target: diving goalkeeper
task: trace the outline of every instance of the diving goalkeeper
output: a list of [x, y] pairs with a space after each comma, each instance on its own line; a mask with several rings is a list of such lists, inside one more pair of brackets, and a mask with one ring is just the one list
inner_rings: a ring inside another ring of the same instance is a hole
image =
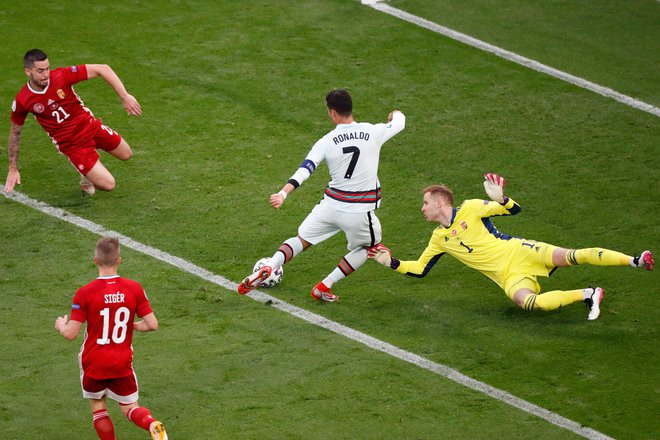
[[565, 291], [559, 290], [542, 293], [537, 276], [549, 276], [556, 268], [584, 264], [604, 266], [629, 266], [652, 270], [654, 263], [652, 253], [647, 250], [634, 257], [618, 252], [601, 248], [567, 249], [544, 243], [511, 236], [498, 231], [490, 220], [492, 216], [514, 215], [520, 212], [520, 206], [513, 200], [504, 195], [505, 178], [490, 173], [485, 175], [484, 187], [491, 201], [478, 199], [466, 200], [458, 207], [454, 207], [453, 193], [445, 185], [434, 185], [424, 189], [422, 212], [428, 221], [439, 223], [427, 247], [417, 261], [401, 261], [392, 257], [391, 251], [381, 244], [368, 249], [368, 257], [400, 273], [416, 277], [424, 277], [443, 254], [450, 254], [466, 265], [479, 271], [499, 285], [516, 305], [528, 311], [539, 310], [554, 310], [574, 302], [584, 302], [589, 310], [588, 320], [598, 319], [604, 292], [602, 288], [596, 287]]

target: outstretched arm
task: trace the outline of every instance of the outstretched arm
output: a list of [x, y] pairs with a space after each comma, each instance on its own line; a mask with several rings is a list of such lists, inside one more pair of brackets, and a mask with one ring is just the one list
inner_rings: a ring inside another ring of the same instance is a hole
[[20, 146], [22, 126], [20, 126], [12, 122], [11, 124], [8, 145], [8, 156], [9, 168], [4, 190], [8, 193], [14, 190], [15, 185], [21, 183], [18, 165], [18, 161]]
[[400, 273], [411, 276], [421, 278], [425, 276], [433, 267], [444, 252], [438, 249], [431, 242], [417, 261], [402, 261], [392, 257], [391, 250], [381, 244], [367, 249], [368, 257], [387, 267], [395, 270]]
[[301, 185], [303, 182], [313, 174], [319, 164], [323, 161], [325, 156], [324, 149], [324, 144], [321, 138], [312, 148], [306, 157], [295, 172], [279, 192], [271, 195], [270, 198], [270, 203], [272, 207], [277, 208], [281, 207], [288, 195]]
[[483, 184], [486, 192], [490, 199], [496, 202], [504, 208], [503, 210], [496, 207], [485, 207], [488, 216], [495, 215], [514, 215], [520, 212], [520, 206], [515, 201], [504, 195], [505, 178], [493, 173], [488, 173], [484, 175], [484, 180]]
[[505, 178], [496, 174], [492, 173], [488, 173], [484, 175], [484, 183], [483, 181], [484, 188], [487, 194], [492, 200], [497, 202], [501, 204], [505, 204], [508, 199], [504, 195]]
[[86, 67], [89, 80], [100, 76], [112, 87], [121, 99], [128, 114], [135, 116], [140, 116], [142, 112], [140, 105], [136, 99], [128, 93], [122, 81], [112, 69], [112, 68], [107, 65], [101, 64], [87, 64]]

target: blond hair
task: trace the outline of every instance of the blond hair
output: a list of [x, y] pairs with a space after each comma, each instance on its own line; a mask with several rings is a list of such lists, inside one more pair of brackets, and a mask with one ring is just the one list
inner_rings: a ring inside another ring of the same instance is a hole
[[114, 266], [119, 258], [120, 254], [120, 247], [118, 239], [111, 237], [103, 237], [97, 241], [95, 255], [95, 259], [100, 266]]
[[430, 193], [434, 197], [441, 197], [447, 202], [452, 205], [454, 204], [454, 197], [452, 191], [445, 185], [432, 185], [423, 189], [423, 194]]

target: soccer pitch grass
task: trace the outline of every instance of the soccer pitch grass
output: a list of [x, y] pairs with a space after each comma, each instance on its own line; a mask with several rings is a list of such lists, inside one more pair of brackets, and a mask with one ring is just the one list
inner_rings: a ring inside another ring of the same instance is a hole
[[[494, 222], [504, 232], [572, 247], [602, 246], [632, 254], [649, 247], [658, 253], [659, 118], [482, 52], [349, 1], [301, 2], [99, 2], [82, 9], [69, 0], [41, 6], [37, 16], [29, 5], [15, 4], [2, 10], [0, 95], [6, 116], [0, 139], [7, 139], [9, 105], [24, 80], [20, 57], [33, 46], [46, 50], [54, 67], [75, 63], [108, 63], [144, 107], [143, 118], [127, 118], [115, 93], [99, 78], [75, 86], [85, 103], [132, 144], [136, 155], [127, 163], [101, 156], [119, 182], [115, 193], [82, 198], [75, 173], [32, 119], [24, 125], [21, 154], [22, 192], [237, 281], [248, 272], [259, 257], [271, 255], [319, 199], [328, 177], [324, 165], [277, 212], [268, 207], [268, 195], [280, 189], [316, 139], [331, 129], [322, 98], [330, 88], [347, 87], [354, 96], [356, 120], [383, 122], [391, 109], [399, 108], [407, 114], [407, 129], [385, 145], [381, 159], [383, 241], [401, 258], [416, 258], [434, 229], [420, 215], [421, 187], [442, 181], [454, 189], [458, 199], [482, 197], [481, 173], [492, 170], [508, 177], [508, 193], [522, 205], [523, 213]], [[126, 248], [120, 274], [142, 282], [162, 325], [158, 333], [136, 335], [134, 343], [141, 399], [166, 426], [172, 439], [303, 439], [579, 438], [573, 433], [449, 381], [192, 276]], [[657, 274], [622, 268], [564, 268], [541, 282], [545, 290], [600, 285], [606, 292], [601, 319], [590, 323], [579, 304], [551, 313], [528, 314], [516, 309], [492, 282], [445, 256], [424, 280], [403, 277], [370, 263], [336, 286], [342, 300], [332, 305], [313, 303], [308, 292], [345, 254], [344, 238], [337, 236], [288, 263], [282, 284], [267, 293], [437, 362], [614, 438], [657, 438], [660, 428]], [[69, 344], [52, 330], [55, 317], [66, 313], [74, 291], [97, 275], [90, 259], [97, 236], [0, 197], [0, 311], [2, 358], [0, 365], [0, 438], [95, 438], [88, 405], [80, 396], [76, 356], [81, 339]], [[660, 102], [658, 62], [660, 5], [655, 2], [602, 2], [598, 8], [555, 2], [502, 2], [498, 9], [489, 2], [404, 1], [390, 4], [658, 106]], [[110, 406], [119, 439], [146, 437]]]

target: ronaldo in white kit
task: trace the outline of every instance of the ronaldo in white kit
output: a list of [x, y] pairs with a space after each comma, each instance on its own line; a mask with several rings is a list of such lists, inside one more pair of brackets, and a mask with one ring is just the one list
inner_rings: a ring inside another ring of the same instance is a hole
[[377, 175], [381, 148], [385, 142], [405, 128], [405, 115], [396, 109], [388, 115], [388, 123], [373, 124], [356, 122], [352, 115], [352, 98], [346, 90], [331, 90], [326, 97], [329, 118], [336, 124], [336, 128], [316, 142], [298, 169], [279, 192], [270, 196], [270, 203], [275, 208], [279, 208], [289, 194], [302, 184], [316, 169], [321, 162], [326, 161], [331, 179], [326, 189], [322, 200], [299, 226], [298, 235], [285, 241], [271, 259], [271, 265], [263, 267], [243, 280], [238, 287], [239, 294], [245, 294], [257, 287], [264, 280], [269, 277], [273, 269], [280, 267], [304, 250], [329, 238], [341, 230], [347, 235], [349, 253], [345, 255], [334, 271], [312, 289], [311, 296], [319, 301], [334, 302], [339, 298], [330, 291], [333, 285], [353, 272], [367, 261], [367, 247], [377, 246], [382, 239], [381, 224], [374, 211], [380, 206], [381, 192], [380, 183]]

